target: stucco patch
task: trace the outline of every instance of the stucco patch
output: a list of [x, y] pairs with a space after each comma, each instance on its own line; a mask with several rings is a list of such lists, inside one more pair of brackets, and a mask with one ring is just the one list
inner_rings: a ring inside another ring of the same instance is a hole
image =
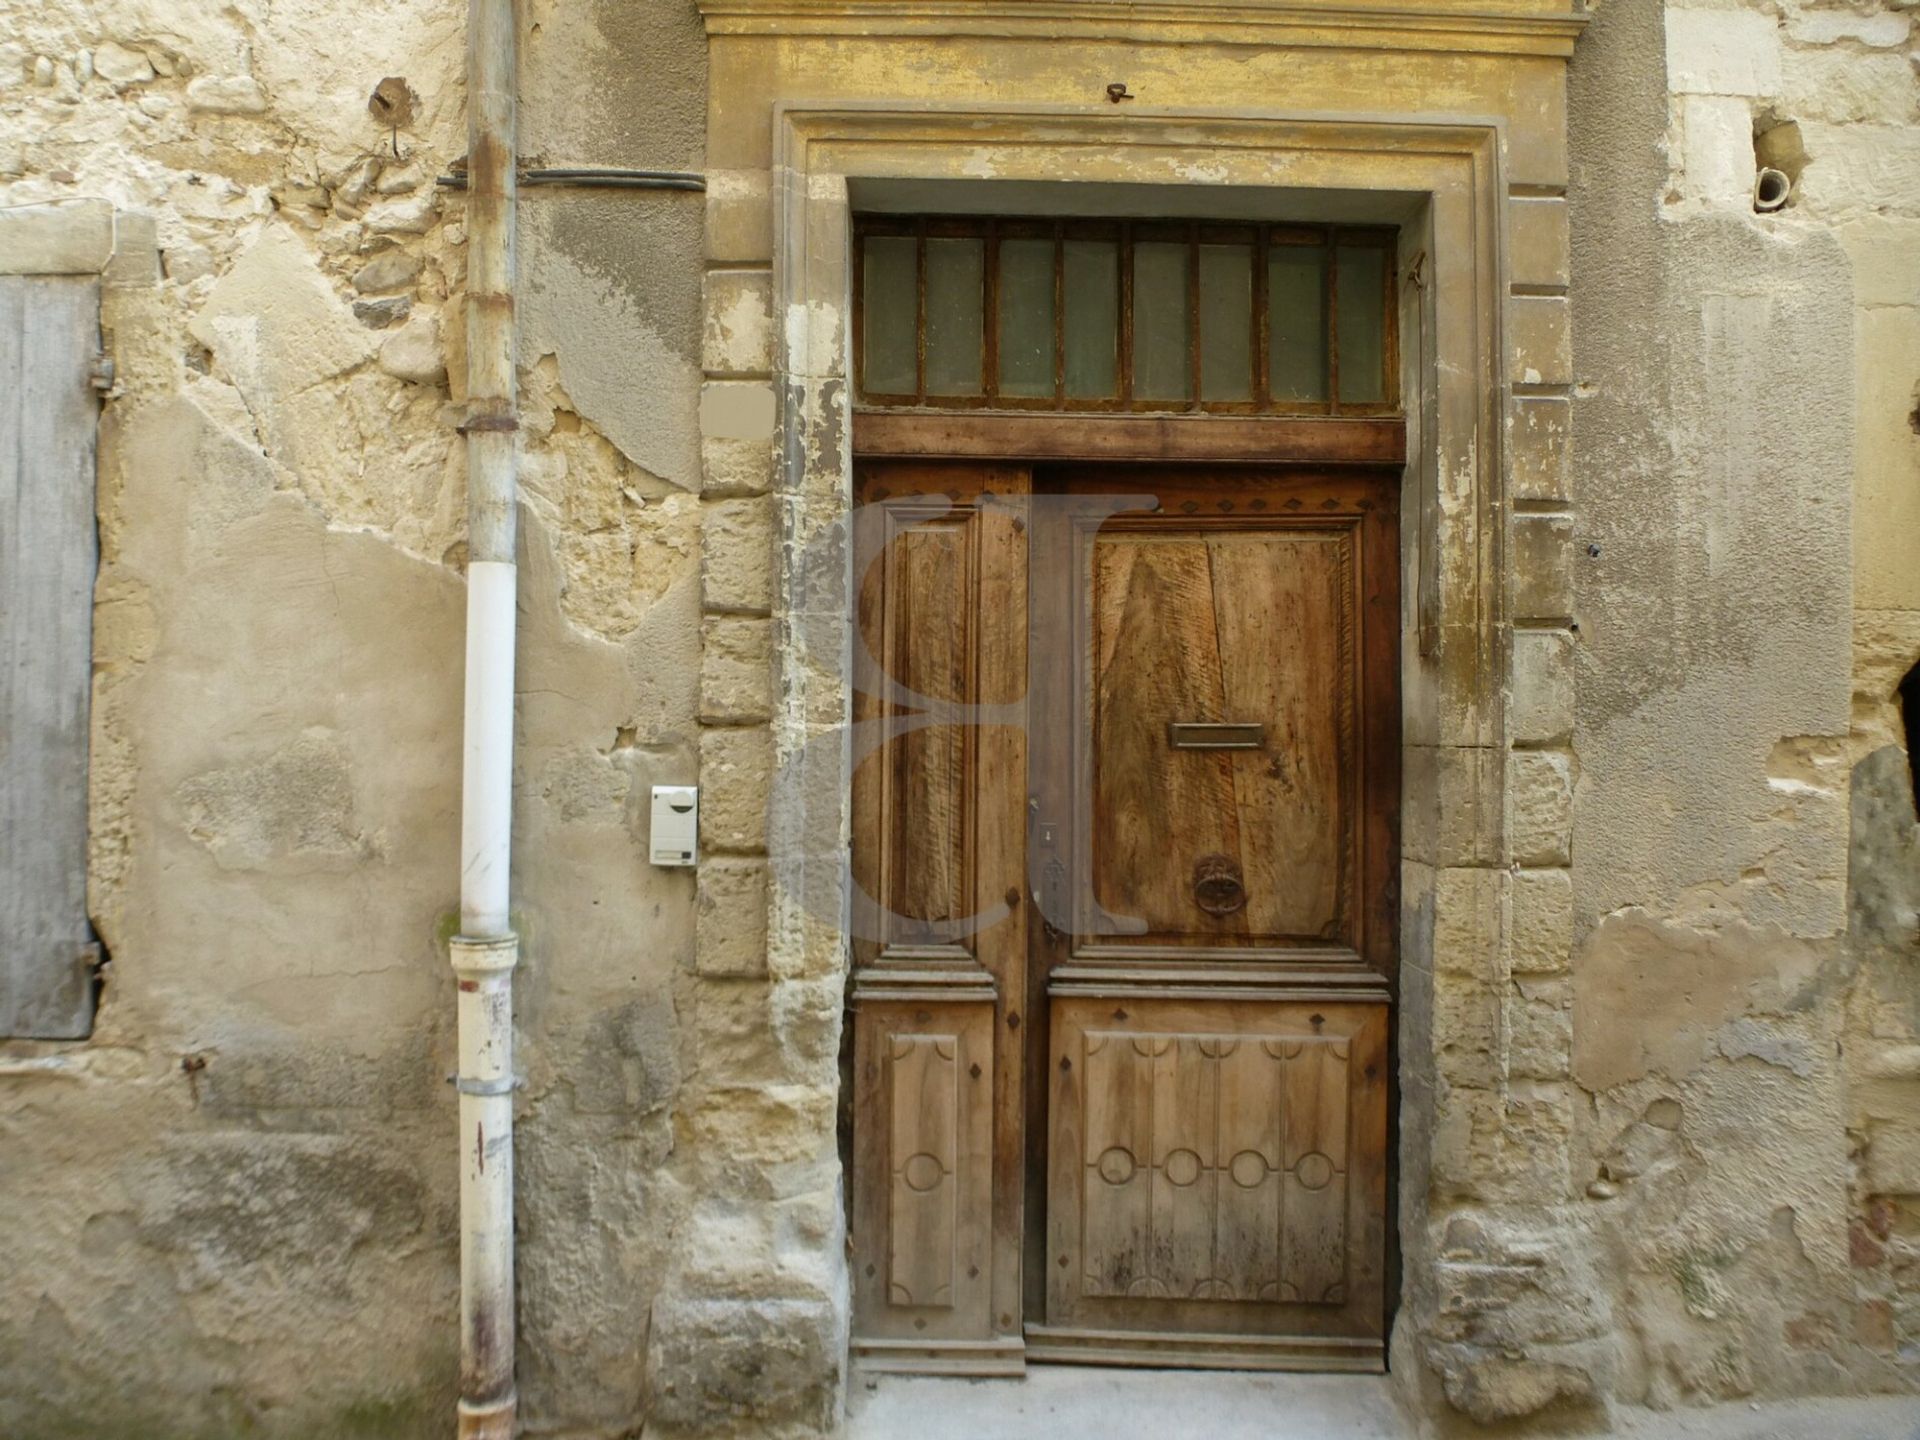
[[210, 851], [225, 869], [264, 869], [274, 862], [297, 859], [347, 865], [378, 855], [378, 840], [363, 833], [356, 818], [352, 756], [336, 734], [312, 729], [298, 739], [259, 761], [224, 767], [186, 780], [176, 794], [188, 834]]
[[1754, 1014], [1779, 1014], [1800, 1003], [1821, 970], [1822, 949], [1771, 927], [1759, 928], [1736, 922], [1714, 931], [1667, 923], [1633, 907], [1606, 917], [1585, 942], [1574, 962], [1573, 1075], [1588, 1090], [1602, 1091], [1655, 1073], [1683, 1078], [1711, 1053], [1716, 1033], [1730, 1021]]

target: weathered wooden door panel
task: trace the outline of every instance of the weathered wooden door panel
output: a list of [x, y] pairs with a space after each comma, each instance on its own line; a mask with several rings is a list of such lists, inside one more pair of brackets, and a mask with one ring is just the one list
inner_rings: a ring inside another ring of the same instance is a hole
[[869, 998], [858, 1006], [856, 1020], [855, 1146], [856, 1334], [875, 1358], [925, 1355], [945, 1342], [981, 1341], [992, 1336], [992, 1164], [993, 1010], [990, 1000], [893, 1003]]
[[[1206, 518], [1179, 516], [1151, 528], [1116, 527], [1092, 538], [1093, 897], [1108, 911], [1141, 919], [1145, 937], [1202, 944], [1243, 937], [1349, 940], [1355, 857], [1353, 846], [1355, 548], [1350, 528], [1217, 528]], [[1241, 878], [1242, 893], [1211, 909], [1197, 908], [1192, 893], [1196, 867], [1208, 856], [1223, 856]], [[1214, 748], [1223, 725], [1243, 726]]]
[[1025, 930], [1021, 898], [1026, 770], [1025, 469], [898, 464], [863, 468], [854, 531], [857, 595], [855, 681], [854, 1177], [855, 1353], [869, 1367], [1001, 1374], [1020, 1367], [1018, 1247], [1021, 1230], [1022, 1128], [999, 1113], [1019, 1102], [1019, 1046], [996, 1043], [1024, 974]]
[[1215, 1338], [1214, 1350], [1184, 1346], [1182, 1364], [1377, 1366], [1383, 1327], [1387, 1050], [1385, 1003], [1141, 1000], [1124, 1004], [1089, 997], [1057, 1000], [1053, 1010], [1053, 1083], [1047, 1322], [1030, 1336], [1034, 1344], [1070, 1355], [1078, 1343], [1110, 1353], [1132, 1349], [1148, 1364], [1161, 1337]]
[[97, 562], [94, 459], [98, 409], [89, 374], [99, 350], [99, 285], [94, 278], [0, 276], [0, 834], [0, 1035], [74, 1039], [90, 1033], [93, 1013], [93, 940], [85, 904], [92, 593]]
[[1046, 1214], [1029, 1229], [1030, 1301], [1040, 1290], [1029, 1356], [1122, 1363], [1377, 1370], [1384, 1339], [1397, 755], [1397, 530], [1391, 477], [1184, 471], [1043, 473], [1036, 490], [1090, 498], [1087, 506], [1037, 507], [1033, 553], [1053, 557], [1052, 604], [1035, 616], [1030, 644], [1066, 663], [1035, 668], [1034, 888], [1046, 897], [1030, 950], [1033, 1000], [1048, 1007], [1048, 1044], [1029, 1081], [1049, 1091], [1044, 1123], [1034, 1119]]
[[1029, 471], [1021, 467], [892, 461], [859, 467], [853, 873], [856, 884], [853, 1159], [856, 1358], [870, 1367], [973, 1373], [1017, 1372], [1026, 1357], [1120, 1363], [1377, 1370], [1385, 1331], [1397, 745], [1397, 526], [1392, 476], [1246, 470]]

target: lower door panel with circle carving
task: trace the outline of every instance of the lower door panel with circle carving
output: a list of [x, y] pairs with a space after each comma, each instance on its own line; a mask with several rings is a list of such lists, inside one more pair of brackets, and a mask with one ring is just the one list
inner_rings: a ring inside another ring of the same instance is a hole
[[1052, 1008], [1054, 1081], [1049, 1159], [1047, 1322], [1029, 1332], [1029, 1353], [1090, 1360], [1328, 1369], [1376, 1369], [1380, 1363], [1384, 1203], [1386, 1007], [1375, 1004], [1062, 998]]
[[[1398, 555], [1392, 482], [1362, 475], [1083, 469], [1039, 477], [1035, 490], [1069, 497], [1039, 512], [1032, 543], [1030, 651], [1069, 662], [1034, 666], [1029, 774], [1037, 807], [1029, 844], [1043, 897], [1030, 951], [1035, 1003], [1049, 1014], [1045, 1058], [1028, 1072], [1047, 1093], [1042, 1156], [1029, 1166], [1046, 1213], [1027, 1249], [1041, 1314], [1027, 1326], [1028, 1356], [1126, 1363], [1377, 1370], [1383, 1359], [1387, 1249], [1388, 1037], [1396, 897]], [[1147, 506], [1096, 496], [1148, 491]]]

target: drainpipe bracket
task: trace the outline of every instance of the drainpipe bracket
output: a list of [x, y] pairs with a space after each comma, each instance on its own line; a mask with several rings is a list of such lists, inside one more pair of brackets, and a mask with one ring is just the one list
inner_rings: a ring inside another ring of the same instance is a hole
[[480, 938], [453, 936], [449, 942], [449, 957], [453, 968], [457, 974], [476, 978], [512, 971], [518, 960], [518, 935], [509, 935], [504, 937]]
[[449, 1074], [448, 1082], [453, 1084], [460, 1095], [487, 1096], [508, 1095], [525, 1088], [527, 1082], [524, 1076], [503, 1077], [491, 1080], [470, 1079]]
[[477, 1402], [461, 1399], [457, 1406], [457, 1433], [460, 1440], [511, 1440], [517, 1405], [517, 1393], [511, 1392], [503, 1399], [489, 1402]]

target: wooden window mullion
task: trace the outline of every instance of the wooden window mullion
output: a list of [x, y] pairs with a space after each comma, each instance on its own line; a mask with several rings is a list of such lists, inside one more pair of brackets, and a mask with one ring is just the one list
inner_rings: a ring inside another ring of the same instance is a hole
[[1339, 229], [1329, 227], [1325, 232], [1324, 250], [1325, 260], [1324, 268], [1328, 404], [1330, 413], [1337, 414], [1342, 411], [1339, 384], [1338, 325], [1338, 291]]
[[927, 251], [926, 222], [924, 218], [916, 223], [914, 231], [916, 242], [915, 264], [916, 270], [916, 405], [926, 405], [927, 289]]
[[1252, 399], [1256, 412], [1265, 412], [1272, 408], [1268, 367], [1270, 321], [1268, 295], [1268, 251], [1270, 227], [1262, 225], [1256, 228], [1252, 248]]
[[1120, 290], [1119, 316], [1120, 326], [1118, 362], [1121, 409], [1131, 409], [1133, 402], [1133, 357], [1134, 351], [1133, 328], [1133, 261], [1134, 243], [1132, 222], [1122, 222], [1120, 227], [1118, 279]]
[[1190, 393], [1187, 408], [1193, 412], [1204, 408], [1202, 384], [1201, 301], [1199, 229], [1197, 223], [1190, 223], [1186, 228], [1188, 282], [1187, 289], [1189, 344]]
[[998, 397], [999, 315], [998, 293], [999, 283], [999, 231], [995, 222], [988, 220], [983, 241], [983, 302], [985, 309], [981, 330], [981, 362], [982, 394], [985, 405], [991, 406]]
[[[1260, 414], [1380, 415], [1393, 413], [1399, 401], [1398, 268], [1393, 232], [1381, 227], [1302, 226], [1271, 223], [1231, 226], [1191, 220], [1170, 222], [1052, 218], [1033, 220], [924, 215], [857, 219], [851, 249], [854, 274], [852, 360], [857, 392], [869, 405], [928, 406], [928, 332], [931, 271], [930, 236], [978, 240], [982, 251], [979, 397], [933, 397], [942, 407], [1039, 409], [1070, 413], [1112, 411], [1226, 412]], [[1136, 259], [1142, 237], [1185, 244], [1189, 396], [1183, 401], [1142, 401], [1137, 393]], [[1324, 402], [1278, 401], [1271, 356], [1278, 322], [1270, 272], [1277, 245], [1308, 240], [1316, 238], [1325, 261], [1321, 278], [1324, 327]], [[874, 398], [864, 395], [865, 257], [871, 235], [911, 237], [914, 269], [914, 374], [911, 394]], [[1051, 392], [1010, 399], [1002, 395], [1001, 352], [1002, 247], [1009, 237], [1051, 241]], [[1066, 245], [1080, 239], [1109, 241], [1115, 246], [1118, 313], [1114, 338], [1116, 393], [1106, 397], [1069, 395]], [[1249, 288], [1250, 400], [1208, 402], [1205, 395], [1206, 316], [1202, 306], [1202, 244], [1245, 244], [1252, 269]], [[1342, 402], [1341, 391], [1339, 260], [1343, 240], [1383, 253], [1382, 401]]]
[[1052, 227], [1053, 249], [1054, 334], [1054, 408], [1065, 409], [1067, 404], [1065, 385], [1065, 335], [1064, 226], [1058, 221]]

